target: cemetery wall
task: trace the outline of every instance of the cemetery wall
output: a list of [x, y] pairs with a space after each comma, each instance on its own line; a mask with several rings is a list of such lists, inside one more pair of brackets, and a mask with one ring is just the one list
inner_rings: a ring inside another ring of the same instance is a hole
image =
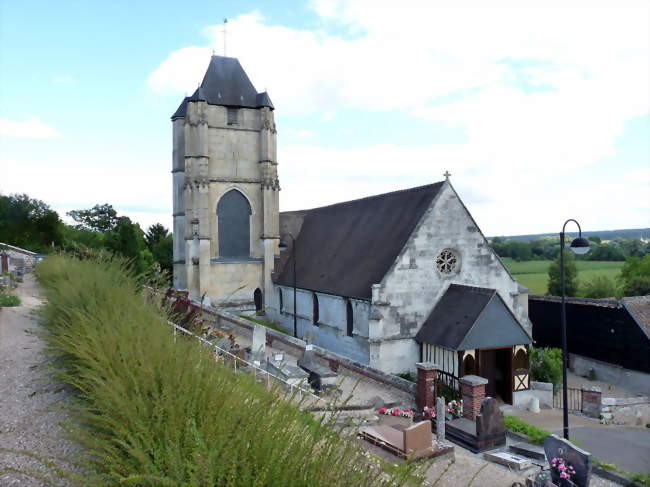
[[[364, 380], [370, 379], [380, 384], [391, 388], [395, 392], [403, 394], [404, 401], [412, 402], [416, 388], [416, 384], [396, 376], [386, 373], [333, 352], [314, 345], [315, 354], [321, 365], [328, 366], [331, 370]], [[294, 356], [301, 356], [304, 352], [307, 342], [268, 328], [266, 332], [268, 345]], [[237, 327], [238, 331], [250, 336], [255, 323], [220, 310], [218, 311], [210, 307], [206, 312]]]
[[643, 426], [650, 424], [650, 397], [646, 396], [641, 396], [637, 397], [615, 398], [602, 398], [601, 407], [601, 413], [603, 421], [609, 424], [617, 424]]

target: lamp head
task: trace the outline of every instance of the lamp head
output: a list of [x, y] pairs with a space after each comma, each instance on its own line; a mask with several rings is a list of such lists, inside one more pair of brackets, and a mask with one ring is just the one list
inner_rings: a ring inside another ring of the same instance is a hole
[[587, 253], [590, 249], [590, 245], [588, 240], [583, 237], [579, 237], [574, 239], [571, 243], [570, 248], [572, 252], [578, 255], [582, 255]]

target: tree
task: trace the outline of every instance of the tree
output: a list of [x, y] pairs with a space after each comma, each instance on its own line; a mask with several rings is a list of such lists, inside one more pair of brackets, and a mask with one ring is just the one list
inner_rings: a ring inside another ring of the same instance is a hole
[[597, 244], [601, 244], [602, 242], [601, 238], [597, 236], [590, 236], [589, 235], [588, 240], [593, 242]]
[[78, 228], [83, 228], [100, 232], [107, 232], [112, 230], [116, 227], [118, 218], [117, 214], [112, 205], [106, 203], [102, 205], [95, 205], [93, 208], [84, 210], [73, 210], [67, 213], [77, 224]]
[[[564, 255], [565, 277], [565, 290], [566, 296], [576, 296], [577, 294], [579, 282], [578, 281], [578, 272], [573, 253], [565, 248]], [[549, 274], [548, 285], [548, 294], [557, 296], [561, 295], [561, 281], [560, 256], [558, 255], [557, 259], [549, 265], [548, 276]]]
[[63, 224], [57, 213], [41, 200], [33, 199], [26, 194], [13, 194], [8, 196], [0, 195], [0, 241], [36, 252], [47, 252], [53, 245], [60, 245], [63, 240]]
[[624, 296], [637, 296], [650, 294], [650, 254], [645, 254], [642, 258], [633, 256], [627, 258], [621, 271], [620, 279], [623, 285], [623, 292]]
[[137, 259], [141, 251], [145, 249], [144, 234], [138, 224], [131, 221], [127, 216], [117, 217], [117, 221], [113, 229], [108, 233], [106, 241], [106, 246], [113, 252], [129, 258]]
[[615, 281], [607, 276], [597, 276], [588, 281], [584, 285], [583, 293], [584, 297], [595, 298], [602, 298], [615, 297], [617, 294]]
[[151, 226], [150, 226], [145, 235], [145, 241], [149, 250], [162, 269], [168, 272], [173, 272], [173, 240], [172, 236], [166, 228], [161, 223], [157, 223]]

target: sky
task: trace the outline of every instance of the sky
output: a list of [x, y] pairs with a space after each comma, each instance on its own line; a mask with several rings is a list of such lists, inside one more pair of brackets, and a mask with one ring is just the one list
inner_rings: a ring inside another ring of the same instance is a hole
[[[157, 221], [171, 227], [172, 199], [172, 115], [186, 93], [192, 93], [202, 78], [212, 53], [237, 57], [259, 92], [267, 89], [276, 108], [281, 211], [303, 209], [440, 181], [445, 172], [486, 236], [559, 232], [566, 218], [576, 218], [585, 230], [650, 227], [650, 3], [646, 0], [443, 1], [323, 0], [299, 1], [62, 1], [0, 0], [0, 194], [24, 193], [47, 202], [63, 216], [67, 211], [108, 203], [146, 228]], [[228, 19], [224, 47], [224, 18]]]

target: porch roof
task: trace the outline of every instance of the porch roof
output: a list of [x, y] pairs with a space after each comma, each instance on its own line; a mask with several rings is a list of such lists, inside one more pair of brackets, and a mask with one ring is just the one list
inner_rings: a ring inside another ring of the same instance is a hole
[[505, 347], [533, 343], [531, 338], [495, 290], [461, 285], [451, 284], [429, 315], [415, 337], [416, 341], [453, 350], [460, 350]]

